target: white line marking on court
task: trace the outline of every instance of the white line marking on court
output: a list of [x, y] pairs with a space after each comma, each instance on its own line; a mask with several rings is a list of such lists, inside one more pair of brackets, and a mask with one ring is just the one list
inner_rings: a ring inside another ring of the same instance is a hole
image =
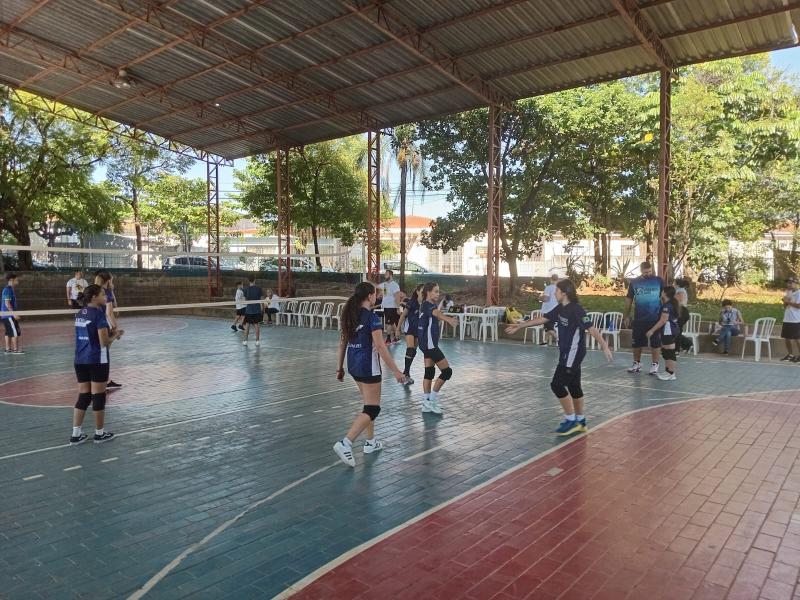
[[235, 516], [221, 524], [202, 539], [188, 547], [144, 584], [141, 588], [129, 596], [127, 600], [139, 600], [162, 580], [191, 554], [222, 533], [252, 511], [270, 501], [339, 464], [339, 460], [319, 469], [285, 486], [279, 490], [251, 504]]
[[181, 443], [173, 443], [175, 444], [171, 444], [167, 445], [167, 448], [172, 448], [184, 445]]
[[44, 475], [42, 474], [38, 474], [34, 475], [26, 477], [23, 478], [23, 481], [29, 481], [39, 479], [44, 477]]
[[324, 575], [350, 559], [386, 539], [452, 504], [537, 461], [544, 457], [556, 452], [596, 431], [621, 419], [639, 412], [660, 409], [682, 404], [707, 400], [728, 399], [725, 395], [721, 395], [686, 399], [681, 399], [672, 403], [635, 409], [611, 418], [595, 426], [586, 433], [579, 434], [506, 470], [484, 482], [436, 506], [344, 553], [340, 556], [317, 569], [272, 598], [272, 600], [286, 600]]
[[255, 425], [249, 425], [248, 428], [251, 429], [258, 428], [262, 425], [258, 424], [253, 424]]
[[152, 449], [145, 449], [147, 450], [143, 450], [135, 452], [136, 455], [140, 455], [152, 452]]
[[553, 467], [548, 471], [545, 474], [551, 477], [554, 477], [558, 475], [564, 471], [562, 468], [557, 467]]
[[407, 462], [428, 454], [433, 452], [444, 447], [444, 445], [438, 445], [429, 449], [410, 456], [403, 459], [403, 462]]
[[335, 405], [331, 406], [331, 409], [336, 409], [342, 407], [339, 405]]
[[119, 457], [111, 457], [109, 458], [103, 459], [99, 462], [103, 463], [107, 463], [112, 462], [119, 460]]
[[297, 415], [293, 415], [292, 419], [293, 418], [300, 418], [304, 416], [304, 414], [299, 414]]
[[285, 419], [280, 418], [278, 419], [273, 420], [270, 422], [275, 423], [281, 422]]
[[74, 465], [76, 466], [68, 467], [63, 469], [64, 472], [67, 472], [80, 469], [83, 467], [80, 465]]
[[313, 413], [319, 413], [324, 412], [324, 409], [316, 409], [318, 410], [314, 410]]
[[198, 438], [197, 437], [196, 441], [205, 441], [210, 439], [210, 436], [206, 436]]
[[[236, 409], [211, 414], [138, 429], [126, 432], [116, 434], [114, 438], [168, 428], [184, 424], [218, 418], [222, 416], [261, 409], [267, 407], [283, 404], [290, 402], [350, 389], [355, 389], [355, 384], [347, 386], [340, 386], [319, 392], [272, 402]], [[68, 447], [72, 446], [68, 443], [8, 455], [0, 456], [0, 461]]]
[[237, 430], [234, 429], [230, 430], [224, 431], [222, 435], [227, 435], [235, 433], [236, 431]]

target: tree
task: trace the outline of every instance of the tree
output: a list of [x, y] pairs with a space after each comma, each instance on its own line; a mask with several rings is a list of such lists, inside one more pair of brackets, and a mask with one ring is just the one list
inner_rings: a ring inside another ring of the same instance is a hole
[[411, 188], [415, 191], [417, 179], [424, 177], [424, 163], [416, 139], [416, 127], [412, 125], [402, 125], [394, 129], [394, 135], [391, 142], [391, 156], [398, 164], [400, 171], [399, 205], [400, 209], [400, 287], [404, 288], [407, 252], [406, 245], [406, 219], [407, 215], [406, 200], [409, 172], [411, 176]]
[[[141, 195], [145, 188], [161, 176], [171, 172], [184, 173], [190, 166], [193, 159], [128, 137], [119, 137], [113, 141], [113, 146], [107, 162], [106, 178], [117, 187], [120, 196], [131, 210], [136, 234], [136, 250], [142, 252], [142, 232]], [[141, 254], [137, 254], [137, 268], [142, 269], [143, 263]]]
[[[358, 136], [306, 146], [289, 154], [289, 162], [291, 205], [290, 219], [294, 228], [311, 229], [318, 270], [322, 268], [319, 247], [320, 228], [327, 229], [345, 245], [352, 245], [357, 234], [365, 230], [366, 210], [366, 173], [359, 166], [359, 160], [362, 154], [363, 141]], [[235, 171], [236, 186], [241, 192], [239, 197], [242, 207], [256, 218], [266, 222], [277, 223], [277, 212], [275, 182], [275, 154], [253, 156], [248, 159], [245, 169]]]
[[[60, 223], [59, 227], [82, 232], [95, 232], [119, 226], [119, 207], [115, 206], [106, 186], [93, 183], [92, 176], [95, 167], [108, 149], [108, 135], [95, 129], [54, 116], [42, 105], [37, 107], [37, 97], [25, 94], [29, 98], [24, 105], [11, 100], [7, 88], [1, 87], [0, 93], [0, 231], [9, 233], [19, 245], [30, 246], [32, 230], [42, 232], [49, 240], [53, 240], [51, 224]], [[19, 268], [27, 270], [33, 269], [30, 252], [21, 252]]]
[[[587, 225], [579, 212], [575, 197], [569, 194], [564, 182], [573, 178], [573, 166], [564, 156], [565, 138], [560, 135], [552, 114], [535, 99], [518, 102], [515, 112], [504, 115], [501, 127], [501, 150], [502, 218], [500, 224], [501, 257], [509, 264], [512, 291], [517, 286], [517, 261], [538, 251], [544, 240], [551, 239], [557, 230], [569, 239], [579, 238]], [[471, 237], [485, 236], [488, 221], [487, 126], [487, 110], [481, 109], [419, 124], [420, 149], [430, 162], [428, 187], [440, 190], [448, 187], [448, 199], [454, 206], [446, 217], [436, 219], [430, 232], [422, 238], [426, 246], [447, 251], [459, 248]]]
[[[185, 252], [191, 251], [193, 241], [207, 233], [207, 182], [201, 178], [188, 179], [179, 175], [162, 173], [154, 180], [146, 184], [142, 191], [140, 206], [140, 214], [141, 222], [149, 226], [151, 230], [158, 234], [166, 234], [180, 239]], [[232, 226], [240, 216], [229, 203], [220, 203], [220, 226]]]

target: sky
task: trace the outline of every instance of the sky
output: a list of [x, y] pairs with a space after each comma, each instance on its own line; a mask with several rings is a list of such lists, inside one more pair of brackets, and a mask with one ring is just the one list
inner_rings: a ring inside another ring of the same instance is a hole
[[[446, 192], [427, 191], [422, 198], [422, 193], [413, 194], [408, 192], [409, 214], [414, 214], [434, 218], [447, 214], [449, 206], [445, 196]], [[800, 48], [792, 48], [769, 53], [774, 66], [794, 74], [800, 79]], [[235, 168], [243, 168], [246, 160], [238, 160], [233, 167], [220, 167], [220, 191], [223, 199], [235, 190], [233, 172]], [[197, 162], [187, 176], [206, 178], [206, 168], [204, 163]], [[399, 181], [399, 172], [397, 168], [392, 168], [389, 173], [390, 185], [391, 189], [396, 189]]]

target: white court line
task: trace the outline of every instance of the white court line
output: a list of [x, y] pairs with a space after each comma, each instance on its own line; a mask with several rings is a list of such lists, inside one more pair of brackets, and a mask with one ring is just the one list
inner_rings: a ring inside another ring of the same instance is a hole
[[23, 478], [23, 481], [29, 481], [39, 479], [44, 477], [44, 475], [42, 474], [35, 474], [37, 475], [28, 476]]
[[166, 446], [167, 448], [171, 448], [178, 447], [184, 445], [181, 443], [174, 443]]
[[247, 427], [250, 429], [258, 428], [262, 425], [258, 424], [254, 424]]
[[428, 454], [445, 447], [445, 445], [438, 445], [426, 450], [410, 456], [403, 459], [402, 458], [403, 462], [407, 462]]
[[229, 435], [234, 433], [237, 431], [234, 429], [230, 430], [228, 430], [223, 432], [222, 435]]
[[162, 580], [191, 554], [202, 547], [236, 523], [250, 512], [307, 481], [339, 464], [339, 460], [319, 469], [289, 484], [277, 491], [251, 504], [235, 516], [220, 525], [199, 541], [188, 547], [144, 584], [141, 588], [129, 596], [127, 600], [139, 600]]
[[275, 419], [270, 422], [274, 423], [278, 423], [283, 421], [285, 419], [280, 418], [279, 419]]
[[206, 436], [198, 438], [197, 437], [196, 441], [205, 441], [210, 439], [210, 436]]
[[729, 396], [708, 396], [690, 399], [683, 399], [667, 404], [639, 408], [618, 415], [591, 428], [588, 433], [582, 433], [572, 437], [510, 468], [482, 483], [432, 508], [352, 549], [317, 569], [272, 598], [272, 600], [286, 600], [321, 577], [354, 557], [384, 540], [456, 502], [489, 486], [500, 479], [528, 466], [544, 457], [556, 452], [598, 430], [630, 415], [640, 412], [661, 409], [677, 405], [707, 400], [728, 399]]
[[300, 418], [304, 416], [304, 414], [299, 414], [297, 415], [293, 415], [292, 419], [293, 418]]
[[109, 458], [103, 459], [99, 462], [103, 463], [107, 463], [112, 462], [119, 460], [119, 457], [111, 457]]
[[145, 449], [147, 450], [143, 450], [135, 452], [136, 455], [140, 455], [152, 452], [154, 450], [150, 449]]
[[[240, 408], [168, 423], [115, 434], [115, 438], [156, 430], [173, 427], [179, 425], [206, 420], [213, 419], [232, 414], [257, 410], [267, 407], [326, 394], [333, 392], [356, 388], [355, 384], [346, 386], [340, 386], [319, 392], [295, 397], [273, 402], [265, 403], [248, 407]], [[0, 461], [39, 453], [63, 448], [70, 447], [69, 443], [7, 455], [0, 456]]]
[[68, 467], [63, 469], [64, 472], [67, 472], [80, 469], [83, 467], [80, 465], [74, 465], [76, 466]]

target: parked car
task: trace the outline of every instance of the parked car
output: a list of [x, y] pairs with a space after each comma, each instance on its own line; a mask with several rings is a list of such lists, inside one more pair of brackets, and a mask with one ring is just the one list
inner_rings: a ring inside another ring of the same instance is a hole
[[[166, 258], [162, 265], [162, 270], [193, 270], [202, 271], [208, 269], [208, 258], [203, 256], [172, 256]], [[219, 265], [221, 270], [233, 270], [230, 266], [223, 262]]]
[[[411, 261], [406, 261], [405, 266], [405, 273], [407, 274], [420, 275], [433, 274], [431, 271], [415, 262]], [[383, 266], [384, 270], [391, 270], [396, 274], [400, 274], [400, 261], [384, 261]]]
[[[294, 257], [291, 260], [291, 270], [295, 272], [317, 272], [316, 262], [307, 258]], [[262, 259], [259, 264], [259, 270], [264, 271], [278, 271], [278, 257], [271, 257], [266, 259]], [[335, 269], [328, 267], [323, 267], [321, 272], [335, 272]]]

